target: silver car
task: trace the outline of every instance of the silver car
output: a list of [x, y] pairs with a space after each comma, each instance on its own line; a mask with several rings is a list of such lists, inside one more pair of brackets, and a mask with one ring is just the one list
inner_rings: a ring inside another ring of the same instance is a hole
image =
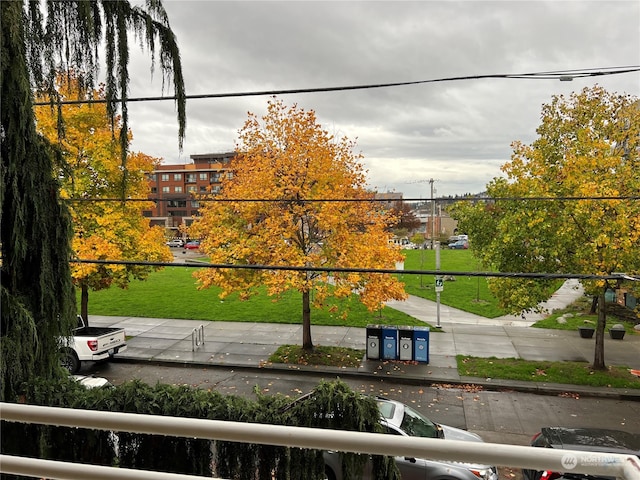
[[[377, 397], [376, 401], [381, 414], [381, 422], [386, 434], [430, 438], [435, 438], [479, 442], [483, 441], [478, 435], [456, 428], [444, 425], [436, 424], [408, 406], [402, 403], [384, 398]], [[396, 457], [395, 460], [403, 480], [498, 480], [497, 467], [474, 464], [446, 462], [406, 457]], [[339, 452], [325, 452], [324, 456], [325, 466], [325, 475], [328, 480], [342, 480], [341, 461]], [[362, 479], [372, 478], [370, 461], [366, 466]]]
[[170, 247], [182, 247], [184, 246], [184, 242], [182, 239], [174, 238], [176, 239], [172, 239], [166, 242], [166, 245]]

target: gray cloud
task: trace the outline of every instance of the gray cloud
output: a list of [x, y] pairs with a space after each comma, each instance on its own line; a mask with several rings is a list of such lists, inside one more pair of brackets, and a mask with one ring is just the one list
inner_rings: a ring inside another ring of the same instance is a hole
[[[222, 93], [413, 81], [447, 77], [635, 65], [640, 65], [640, 4], [635, 1], [413, 1], [306, 2], [298, 1], [182, 1], [164, 2], [180, 46], [188, 94]], [[489, 180], [500, 175], [500, 165], [509, 160], [513, 140], [530, 143], [540, 122], [541, 107], [555, 95], [566, 95], [597, 83], [613, 91], [639, 95], [638, 73], [570, 82], [487, 79], [340, 92], [282, 95], [282, 101], [316, 111], [319, 122], [327, 131], [357, 140], [357, 151], [362, 151], [371, 186], [402, 192], [408, 197], [424, 197], [429, 187], [420, 180], [436, 177], [439, 196], [482, 191]], [[162, 158], [168, 163], [188, 161], [191, 154], [231, 150], [249, 111], [264, 115], [268, 97], [189, 100], [187, 136], [183, 153], [178, 152], [174, 105], [169, 101], [130, 104], [134, 149]], [[160, 79], [149, 80], [148, 58], [135, 51], [130, 96], [158, 96]]]

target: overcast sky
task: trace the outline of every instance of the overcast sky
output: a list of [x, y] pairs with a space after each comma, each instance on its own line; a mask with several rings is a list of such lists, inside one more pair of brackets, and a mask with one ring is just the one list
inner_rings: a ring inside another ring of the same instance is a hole
[[[163, 2], [180, 47], [187, 94], [193, 95], [418, 81], [451, 77], [640, 65], [640, 1], [362, 1], [358, 2], [254, 1], [167, 1]], [[497, 79], [468, 80], [341, 92], [280, 95], [285, 104], [316, 111], [319, 123], [329, 132], [356, 140], [372, 188], [403, 193], [406, 198], [429, 198], [429, 178], [435, 179], [436, 196], [481, 192], [491, 179], [501, 175], [500, 166], [510, 159], [512, 141], [532, 142], [535, 138], [542, 105], [551, 101], [553, 95], [566, 95], [597, 83], [613, 92], [640, 95], [640, 73], [563, 81], [553, 80]], [[131, 103], [130, 122], [134, 137], [132, 149], [163, 158], [164, 163], [191, 163], [190, 155], [234, 150], [238, 134], [250, 111], [262, 117], [266, 112], [268, 96], [191, 100], [187, 104], [187, 130], [183, 153], [178, 151], [176, 118], [173, 101]], [[132, 51], [131, 97], [161, 95], [161, 77], [157, 73], [151, 80], [149, 55]]]

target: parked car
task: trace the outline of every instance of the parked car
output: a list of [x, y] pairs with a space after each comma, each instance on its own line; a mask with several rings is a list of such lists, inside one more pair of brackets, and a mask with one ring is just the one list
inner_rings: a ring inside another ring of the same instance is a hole
[[71, 374], [75, 374], [81, 367], [81, 362], [90, 361], [100, 361], [110, 359], [117, 353], [126, 351], [127, 347], [126, 340], [126, 334], [124, 328], [104, 327], [98, 327], [88, 326], [81, 315], [77, 315], [77, 325], [70, 338], [60, 338], [60, 358], [62, 367], [68, 370]]
[[166, 242], [166, 245], [170, 247], [182, 247], [184, 246], [184, 242], [182, 239], [176, 238], [177, 239], [172, 239]]
[[106, 378], [100, 377], [80, 375], [72, 375], [72, 378], [83, 386], [88, 389], [104, 387], [111, 387], [113, 386]]
[[447, 245], [451, 249], [468, 249], [468, 241], [466, 240], [458, 240], [456, 241]]
[[[375, 397], [381, 416], [380, 420], [386, 434], [394, 435], [444, 439], [477, 442], [484, 441], [477, 435], [457, 428], [435, 423], [403, 403], [380, 397]], [[430, 460], [417, 458], [397, 457], [395, 459], [403, 480], [424, 480], [437, 479], [460, 480], [498, 480], [498, 475], [496, 466]], [[341, 461], [339, 452], [324, 452], [325, 474], [328, 480], [342, 480]], [[365, 468], [363, 479], [372, 478], [370, 463]]]
[[200, 241], [189, 241], [191, 242], [187, 242], [184, 246], [185, 249], [198, 249], [200, 245]]
[[397, 246], [401, 248], [402, 249], [416, 249], [417, 245], [413, 243], [406, 237], [394, 237], [389, 239], [389, 243]]
[[[532, 438], [531, 445], [537, 447], [551, 448], [592, 452], [615, 453], [640, 456], [640, 435], [618, 430], [594, 428], [579, 428], [545, 427]], [[581, 474], [546, 471], [525, 470], [522, 473], [525, 480], [543, 480], [566, 479], [569, 475], [571, 479], [583, 479], [596, 480], [602, 477]]]

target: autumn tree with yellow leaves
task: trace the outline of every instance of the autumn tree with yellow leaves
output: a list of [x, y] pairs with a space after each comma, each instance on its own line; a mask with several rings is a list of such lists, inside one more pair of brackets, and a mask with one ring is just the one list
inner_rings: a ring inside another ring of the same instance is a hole
[[204, 269], [195, 273], [201, 288], [217, 285], [222, 289], [222, 298], [236, 291], [245, 300], [260, 286], [266, 286], [269, 295], [277, 296], [288, 290], [298, 290], [302, 296], [303, 349], [313, 349], [311, 334], [311, 306], [333, 308], [328, 306], [329, 297], [343, 298], [357, 293], [359, 300], [371, 311], [382, 309], [386, 300], [407, 298], [403, 286], [393, 275], [367, 272], [314, 271], [303, 268], [395, 269], [395, 264], [403, 258], [397, 249], [389, 245], [388, 227], [397, 220], [372, 201], [373, 194], [367, 191], [365, 173], [360, 163], [361, 155], [353, 153], [354, 143], [345, 138], [330, 136], [317, 122], [315, 112], [286, 106], [281, 101], [273, 100], [268, 103], [268, 113], [261, 119], [251, 112], [240, 134], [236, 160], [230, 177], [224, 181], [221, 193], [210, 202], [202, 202], [201, 216], [192, 227], [192, 235], [203, 238], [200, 248], [214, 264], [261, 265], [302, 268], [300, 270], [239, 268]]
[[[149, 220], [143, 216], [143, 210], [151, 207], [145, 202], [114, 201], [124, 194], [124, 198], [147, 198], [149, 191], [147, 175], [153, 171], [160, 160], [141, 153], [129, 152], [125, 170], [121, 166], [121, 145], [119, 139], [119, 117], [115, 118], [116, 130], [112, 130], [105, 103], [88, 104], [61, 105], [61, 116], [49, 106], [36, 107], [37, 126], [41, 133], [60, 148], [63, 160], [56, 173], [61, 180], [61, 196], [68, 199], [73, 221], [74, 234], [72, 242], [72, 252], [76, 259], [93, 260], [172, 261], [172, 254], [164, 242], [164, 231], [159, 227], [150, 227]], [[73, 283], [81, 290], [81, 314], [87, 320], [89, 291], [104, 289], [114, 285], [125, 289], [132, 279], [145, 279], [154, 268], [142, 265], [71, 263]], [[63, 98], [81, 98], [105, 99], [104, 88], [84, 92], [76, 74], [71, 72], [58, 75], [58, 94]], [[63, 119], [62, 125], [57, 121]]]
[[[503, 272], [570, 274], [606, 276], [623, 273], [631, 278], [640, 276], [640, 104], [637, 98], [630, 95], [611, 93], [596, 85], [568, 97], [555, 96], [549, 104], [543, 106], [541, 125], [537, 128], [538, 137], [532, 144], [514, 143], [512, 159], [502, 167], [507, 178], [496, 178], [487, 187], [487, 195], [497, 200], [477, 203], [459, 202], [452, 210], [452, 215], [459, 220], [459, 228], [473, 238], [471, 247], [487, 267]], [[514, 313], [533, 308], [549, 297], [551, 279], [494, 278], [489, 285], [503, 306]], [[605, 291], [618, 287], [618, 280], [586, 279], [582, 281], [586, 292], [597, 299], [598, 317], [593, 368], [604, 369], [604, 337], [606, 321]], [[630, 281], [624, 286], [640, 297], [640, 281]]]

